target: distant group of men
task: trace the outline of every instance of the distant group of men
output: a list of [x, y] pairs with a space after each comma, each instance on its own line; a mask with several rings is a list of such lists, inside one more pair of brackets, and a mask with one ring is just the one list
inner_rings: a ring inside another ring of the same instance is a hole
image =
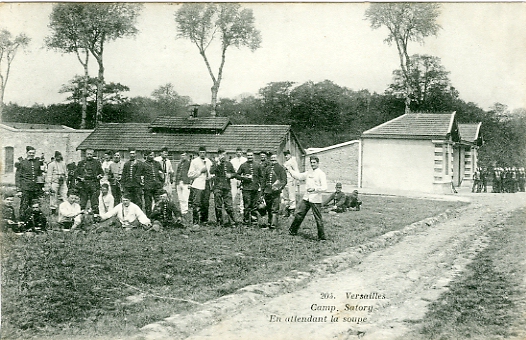
[[[129, 149], [129, 160], [122, 162], [120, 152], [105, 152], [102, 161], [96, 158], [93, 150], [86, 150], [85, 158], [77, 164], [65, 164], [61, 153], [57, 151], [49, 164], [44, 165], [43, 160], [35, 157], [36, 149], [28, 145], [26, 149], [27, 157], [16, 164], [16, 186], [21, 198], [20, 208], [21, 216], [33, 212], [33, 220], [38, 220], [39, 229], [46, 228], [46, 219], [39, 206], [39, 199], [43, 192], [49, 194], [50, 209], [57, 217], [58, 227], [68, 230], [77, 228], [88, 213], [101, 224], [151, 228], [182, 225], [190, 210], [192, 224], [196, 226], [210, 223], [208, 212], [211, 192], [214, 197], [215, 223], [221, 226], [230, 226], [241, 223], [247, 226], [256, 224], [264, 228], [275, 229], [279, 224], [279, 216], [282, 211], [285, 216], [295, 215], [289, 230], [290, 234], [295, 235], [308, 211], [312, 209], [317, 224], [319, 240], [326, 238], [321, 215], [323, 202], [321, 194], [327, 190], [325, 173], [319, 169], [319, 158], [310, 157], [311, 170], [301, 173], [296, 160], [287, 149], [284, 153], [285, 163], [279, 165], [277, 153], [259, 152], [259, 161], [255, 162], [255, 152], [249, 149], [244, 157], [241, 148], [236, 149], [236, 155], [230, 160], [224, 148], [218, 148], [216, 158], [208, 159], [206, 147], [200, 147], [195, 157], [188, 153], [182, 153], [180, 162], [175, 171], [168, 157], [168, 149], [163, 148], [158, 158], [153, 151], [144, 151], [145, 161], [138, 160], [136, 150]], [[307, 190], [301, 201], [296, 205], [297, 180], [305, 180]], [[240, 194], [238, 209], [243, 217], [242, 222], [235, 220], [233, 203]], [[14, 224], [20, 225], [9, 213], [12, 230], [19, 229]], [[177, 190], [178, 204], [173, 203], [173, 187]], [[3, 206], [12, 207], [12, 197], [7, 197], [9, 202]], [[261, 222], [266, 214], [266, 224]]]
[[491, 179], [493, 193], [510, 193], [523, 192], [525, 191], [526, 177], [526, 173], [524, 167], [495, 167], [489, 171], [486, 168], [478, 167], [473, 174], [473, 181], [472, 192], [482, 193], [483, 192], [487, 192], [487, 188], [488, 180]]

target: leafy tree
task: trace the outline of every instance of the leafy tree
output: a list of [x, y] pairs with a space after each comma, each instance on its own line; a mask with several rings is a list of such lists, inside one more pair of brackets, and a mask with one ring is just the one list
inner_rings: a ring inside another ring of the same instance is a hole
[[176, 92], [173, 83], [168, 83], [160, 86], [152, 92], [151, 96], [155, 99], [156, 103], [159, 108], [164, 114], [169, 113], [176, 115], [182, 115], [186, 113], [188, 105], [191, 103], [191, 98], [187, 96], [181, 96]]
[[[222, 79], [224, 66], [226, 59], [226, 51], [231, 46], [239, 48], [244, 46], [253, 51], [260, 47], [261, 41], [260, 33], [254, 26], [254, 18], [252, 10], [248, 9], [242, 9], [240, 4], [233, 3], [209, 4], [197, 3], [185, 3], [175, 14], [175, 18], [178, 28], [178, 36], [189, 40], [196, 45], [206, 65], [208, 71], [213, 83], [211, 90], [212, 97], [211, 99], [212, 115], [216, 114], [217, 97]], [[213, 71], [206, 53], [208, 48], [214, 40], [217, 34], [219, 35], [221, 55], [220, 65], [216, 76]]]
[[63, 11], [67, 14], [63, 16], [57, 16], [57, 27], [63, 24], [65, 32], [73, 32], [64, 43], [69, 43], [74, 41], [78, 41], [78, 46], [89, 51], [97, 61], [98, 65], [97, 100], [96, 122], [99, 122], [102, 116], [103, 100], [103, 90], [105, 85], [103, 56], [105, 44], [119, 38], [137, 35], [138, 29], [134, 26], [142, 8], [142, 4], [126, 3], [65, 3], [60, 5], [66, 7]]
[[[411, 56], [412, 64], [411, 70], [409, 78], [413, 91], [411, 95], [411, 109], [423, 112], [428, 111], [433, 112], [444, 111], [448, 110], [447, 103], [458, 96], [458, 93], [451, 84], [449, 77], [449, 72], [445, 70], [438, 57], [427, 55], [420, 55], [416, 54]], [[394, 95], [400, 98], [406, 98], [406, 91], [405, 78], [401, 70], [395, 70], [393, 73], [393, 82], [385, 92]]]
[[372, 3], [365, 13], [365, 17], [369, 20], [373, 29], [375, 29], [385, 26], [389, 32], [388, 36], [384, 41], [390, 44], [395, 43], [398, 51], [400, 62], [400, 66], [405, 83], [406, 99], [405, 97], [406, 112], [410, 111], [411, 98], [415, 90], [412, 85], [411, 79], [412, 69], [412, 63], [408, 51], [408, 45], [410, 41], [415, 41], [423, 44], [425, 38], [432, 35], [436, 36], [440, 27], [436, 21], [439, 15], [439, 11], [440, 5], [435, 3], [396, 3]]
[[20, 34], [15, 37], [7, 30], [3, 29], [0, 32], [0, 122], [4, 120], [2, 116], [4, 105], [4, 98], [5, 90], [8, 80], [12, 64], [17, 52], [20, 48], [24, 48], [30, 43], [30, 38], [23, 33]]
[[287, 124], [290, 122], [290, 118], [292, 106], [291, 92], [295, 83], [290, 81], [283, 81], [281, 82], [273, 82], [262, 88], [257, 92], [260, 98], [260, 102], [262, 114], [262, 119], [269, 123], [276, 123]]
[[86, 128], [87, 107], [88, 95], [88, 88], [90, 80], [88, 69], [90, 53], [88, 47], [88, 43], [85, 31], [86, 31], [86, 26], [90, 24], [85, 22], [86, 18], [85, 7], [83, 4], [74, 4], [63, 3], [59, 4], [55, 4], [49, 17], [50, 21], [48, 25], [52, 33], [45, 40], [47, 47], [65, 53], [74, 53], [82, 66], [84, 73], [84, 77], [79, 77], [76, 81], [80, 83], [80, 93], [75, 97], [81, 102], [82, 108], [82, 113], [81, 128]]
[[[85, 101], [87, 103], [96, 103], [97, 99], [97, 94], [98, 78], [90, 77], [86, 78], [81, 76], [76, 75], [73, 79], [68, 82], [68, 84], [64, 84], [59, 91], [59, 93], [70, 93], [66, 100], [71, 101], [78, 104]], [[102, 102], [105, 104], [121, 104], [127, 101], [129, 99], [121, 94], [124, 92], [128, 92], [130, 90], [128, 86], [118, 83], [111, 82], [104, 84], [102, 92]]]

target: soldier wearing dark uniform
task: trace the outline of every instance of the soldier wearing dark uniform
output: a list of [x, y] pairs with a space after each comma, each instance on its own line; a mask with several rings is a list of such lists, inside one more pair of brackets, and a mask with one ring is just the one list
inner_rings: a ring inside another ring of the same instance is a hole
[[278, 215], [280, 207], [282, 189], [287, 183], [287, 176], [286, 171], [277, 161], [277, 156], [274, 152], [270, 158], [270, 163], [267, 167], [263, 169], [263, 177], [262, 181], [263, 185], [262, 190], [266, 204], [266, 210], [268, 217], [268, 227], [272, 229], [276, 228], [278, 224]]
[[31, 203], [31, 207], [28, 207], [21, 215], [21, 220], [24, 224], [25, 231], [45, 231], [47, 226], [47, 220], [43, 213], [40, 209], [40, 204], [38, 199], [33, 199]]
[[481, 185], [481, 175], [480, 168], [476, 168], [475, 172], [473, 174], [473, 183], [471, 192], [473, 193], [474, 192], [480, 193]]
[[262, 169], [261, 165], [254, 162], [254, 154], [252, 150], [248, 149], [246, 152], [247, 160], [245, 163], [241, 164], [237, 172], [237, 177], [241, 180], [241, 185], [244, 209], [243, 223], [249, 226], [252, 222], [252, 216], [258, 211], [256, 210], [259, 197], [259, 191], [261, 186], [262, 176]]
[[[236, 172], [231, 162], [227, 159], [225, 150], [221, 148], [218, 151], [218, 161], [211, 165], [210, 173], [213, 177], [213, 186], [216, 221], [218, 225], [224, 226], [228, 226], [235, 223], [234, 214], [232, 204], [231, 179], [235, 177]], [[228, 216], [223, 216], [223, 206], [227, 215]]]
[[142, 162], [136, 160], [136, 151], [133, 149], [129, 151], [130, 159], [123, 166], [121, 178], [121, 183], [123, 190], [134, 204], [138, 206], [142, 211], [142, 195], [144, 168]]
[[77, 186], [80, 196], [80, 205], [82, 210], [85, 210], [89, 199], [90, 205], [93, 213], [98, 214], [98, 199], [100, 192], [100, 180], [104, 174], [100, 161], [93, 158], [95, 150], [89, 149], [86, 152], [86, 159], [79, 162], [76, 171], [76, 177], [78, 182]]
[[351, 194], [347, 195], [346, 205], [348, 209], [355, 209], [356, 211], [360, 211], [362, 203], [362, 202], [358, 197], [358, 190], [353, 190], [353, 192]]
[[519, 191], [524, 192], [525, 192], [526, 175], [525, 171], [526, 170], [522, 167], [518, 169], [518, 177]]
[[347, 210], [346, 201], [347, 203], [347, 198], [346, 194], [342, 192], [342, 184], [338, 182], [335, 186], [335, 192], [330, 195], [322, 204], [323, 207], [328, 207], [330, 211], [333, 211], [339, 213], [345, 212]]
[[38, 198], [42, 192], [42, 187], [36, 180], [43, 175], [40, 160], [35, 157], [36, 151], [31, 145], [26, 147], [27, 158], [20, 160], [16, 168], [15, 181], [17, 189], [21, 194], [20, 211], [23, 212], [29, 207], [32, 200]]
[[487, 191], [487, 169], [485, 168], [480, 168], [480, 184], [482, 191], [482, 192], [486, 193]]
[[150, 217], [152, 210], [152, 204], [156, 195], [159, 190], [163, 188], [164, 178], [163, 171], [160, 163], [154, 160], [155, 155], [153, 151], [146, 151], [146, 161], [143, 163], [144, 167], [144, 200], [145, 206], [144, 211], [147, 216]]
[[160, 190], [156, 193], [156, 197], [157, 196], [155, 205], [151, 213], [151, 217], [152, 223], [153, 228], [173, 228], [182, 226], [181, 221], [182, 216], [181, 212], [175, 203], [169, 200], [168, 195], [165, 190]]
[[502, 191], [502, 171], [499, 167], [495, 167], [493, 170], [492, 187], [492, 192], [497, 193], [503, 192]]

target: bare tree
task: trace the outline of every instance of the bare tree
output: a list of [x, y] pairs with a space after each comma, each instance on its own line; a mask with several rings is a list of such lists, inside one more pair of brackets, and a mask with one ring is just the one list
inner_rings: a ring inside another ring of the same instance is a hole
[[[216, 115], [217, 97], [222, 79], [223, 71], [226, 59], [226, 51], [231, 45], [239, 48], [243, 46], [248, 47], [252, 52], [261, 46], [261, 37], [260, 32], [254, 26], [254, 18], [252, 10], [248, 9], [242, 9], [241, 5], [234, 3], [210, 4], [194, 3], [185, 3], [175, 14], [175, 20], [178, 26], [178, 36], [189, 40], [196, 45], [205, 63], [213, 83], [211, 90], [212, 96], [211, 101], [212, 111], [211, 115]], [[221, 59], [219, 68], [216, 76], [213, 71], [206, 53], [208, 48], [213, 41], [217, 34], [219, 36], [221, 47]]]
[[410, 104], [414, 91], [411, 81], [411, 61], [408, 50], [408, 45], [410, 41], [414, 41], [424, 44], [424, 38], [432, 35], [436, 36], [440, 27], [436, 21], [440, 13], [440, 5], [436, 3], [394, 3], [372, 3], [365, 13], [365, 17], [369, 20], [373, 29], [375, 29], [385, 26], [389, 31], [389, 35], [384, 41], [390, 44], [395, 43], [397, 47], [400, 60], [400, 65], [405, 81], [406, 93], [405, 102], [406, 112], [410, 112]]
[[0, 32], [0, 122], [3, 121], [4, 96], [6, 87], [11, 69], [12, 64], [17, 52], [20, 48], [24, 48], [30, 43], [30, 38], [23, 33], [20, 34], [13, 38], [12, 34], [3, 28]]

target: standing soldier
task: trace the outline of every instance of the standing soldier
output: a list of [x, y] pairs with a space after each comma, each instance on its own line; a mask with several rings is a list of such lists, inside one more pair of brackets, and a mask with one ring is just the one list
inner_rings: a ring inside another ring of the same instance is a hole
[[248, 149], [246, 153], [247, 157], [247, 161], [241, 165], [237, 172], [237, 176], [241, 181], [242, 194], [244, 203], [243, 223], [248, 226], [252, 224], [252, 217], [257, 211], [256, 209], [259, 196], [260, 185], [262, 178], [262, 169], [260, 165], [254, 162], [254, 154], [252, 150]]
[[163, 174], [164, 179], [163, 188], [166, 192], [171, 202], [173, 199], [173, 189], [172, 185], [174, 180], [174, 171], [171, 162], [168, 158], [169, 153], [167, 147], [163, 147], [160, 155], [154, 159], [160, 163]]
[[67, 197], [68, 188], [67, 183], [67, 173], [66, 166], [63, 160], [62, 154], [58, 151], [55, 152], [54, 160], [48, 166], [46, 177], [46, 185], [50, 192], [50, 208], [53, 214], [57, 211], [59, 205], [59, 201], [66, 201]]
[[200, 155], [192, 160], [188, 172], [188, 177], [192, 180], [191, 189], [193, 216], [194, 225], [198, 225], [200, 223], [208, 223], [208, 213], [210, 193], [210, 170], [212, 163], [206, 156], [206, 147], [200, 146], [198, 153]]
[[[294, 213], [294, 211], [296, 208], [296, 180], [291, 176], [289, 172], [287, 172], [287, 185], [284, 189], [283, 193], [286, 203], [286, 207], [285, 216], [287, 217]], [[290, 167], [294, 171], [299, 172], [299, 168], [295, 157], [292, 156], [289, 150], [285, 150], [284, 155], [286, 160], [283, 167], [287, 168]]]
[[109, 172], [109, 180], [112, 194], [117, 205], [121, 202], [122, 189], [121, 185], [121, 181], [123, 166], [123, 162], [121, 162], [120, 152], [115, 152], [113, 156], [113, 161], [110, 165]]
[[[235, 225], [235, 221], [232, 204], [231, 180], [236, 174], [235, 170], [231, 162], [228, 161], [225, 150], [219, 147], [218, 152], [218, 162], [212, 165], [210, 171], [211, 176], [213, 176], [214, 188], [213, 186], [216, 221], [219, 226], [229, 226], [233, 224]], [[223, 216], [223, 206], [227, 215], [228, 216]]]
[[264, 168], [271, 164], [270, 163], [267, 158], [267, 152], [265, 151], [261, 151], [260, 154], [260, 163], [259, 163], [262, 168]]
[[153, 206], [152, 206], [158, 191], [163, 188], [164, 177], [163, 176], [163, 171], [160, 163], [154, 160], [154, 151], [145, 151], [146, 157], [146, 161], [142, 164], [144, 164], [144, 202], [145, 206], [144, 211], [149, 218], [152, 211]]
[[[248, 160], [243, 155], [242, 150], [239, 146], [236, 150], [236, 156], [230, 160], [234, 168], [235, 172], [237, 172], [242, 164]], [[242, 191], [240, 189], [241, 183], [238, 179], [232, 178], [230, 182], [231, 186], [232, 198], [233, 204], [235, 204], [238, 194]], [[241, 215], [243, 215], [244, 207], [243, 200], [241, 196], [239, 199], [239, 211]]]
[[188, 175], [188, 171], [190, 167], [190, 161], [187, 153], [183, 152], [181, 155], [181, 160], [177, 168], [175, 177], [175, 181], [177, 184], [177, 193], [180, 205], [181, 212], [183, 216], [186, 216], [188, 212], [189, 199], [190, 193], [190, 187], [191, 181]]
[[28, 209], [33, 199], [38, 198], [41, 194], [42, 190], [37, 180], [38, 177], [42, 176], [42, 170], [40, 166], [40, 160], [35, 157], [36, 152], [35, 148], [31, 146], [27, 146], [26, 149], [27, 158], [20, 160], [16, 169], [15, 180], [17, 190], [21, 196], [20, 207], [19, 211], [22, 212]]
[[480, 192], [480, 172], [479, 168], [476, 168], [475, 172], [473, 174], [473, 180], [472, 193], [476, 191], [476, 192]]
[[319, 240], [326, 240], [321, 211], [322, 197], [322, 193], [327, 190], [326, 174], [319, 168], [319, 158], [315, 156], [310, 156], [310, 164], [312, 168], [312, 171], [301, 173], [295, 172], [287, 168], [287, 171], [290, 171], [293, 177], [299, 180], [305, 180], [306, 191], [300, 204], [296, 211], [294, 219], [290, 227], [289, 232], [292, 235], [296, 235], [302, 222], [308, 211], [312, 208], [315, 220], [317, 225], [318, 237]]
[[268, 227], [271, 229], [275, 229], [278, 225], [278, 215], [280, 207], [281, 197], [281, 193], [287, 182], [287, 175], [285, 169], [277, 161], [277, 154], [273, 152], [270, 158], [270, 163], [267, 167], [263, 169], [263, 177], [262, 181], [263, 185], [262, 191], [266, 202], [266, 210], [268, 217]]
[[82, 210], [85, 210], [89, 199], [90, 202], [90, 207], [95, 214], [98, 214], [98, 204], [100, 181], [104, 174], [100, 162], [93, 158], [94, 154], [94, 149], [86, 149], [86, 158], [78, 163], [76, 171], [76, 177], [78, 181], [77, 187], [80, 194], [80, 205]]
[[130, 159], [123, 166], [121, 181], [121, 184], [124, 191], [123, 194], [126, 193], [129, 199], [142, 210], [142, 193], [144, 170], [142, 162], [138, 161], [136, 158], [136, 150], [132, 148], [129, 152]]
[[494, 167], [493, 171], [492, 186], [492, 192], [495, 193], [500, 193], [502, 189], [502, 172], [501, 172], [499, 167]]
[[487, 169], [485, 168], [480, 168], [480, 180], [481, 184], [482, 192], [486, 193], [487, 191]]
[[526, 175], [524, 167], [520, 167], [518, 170], [518, 179], [519, 189], [521, 192], [525, 192]]

